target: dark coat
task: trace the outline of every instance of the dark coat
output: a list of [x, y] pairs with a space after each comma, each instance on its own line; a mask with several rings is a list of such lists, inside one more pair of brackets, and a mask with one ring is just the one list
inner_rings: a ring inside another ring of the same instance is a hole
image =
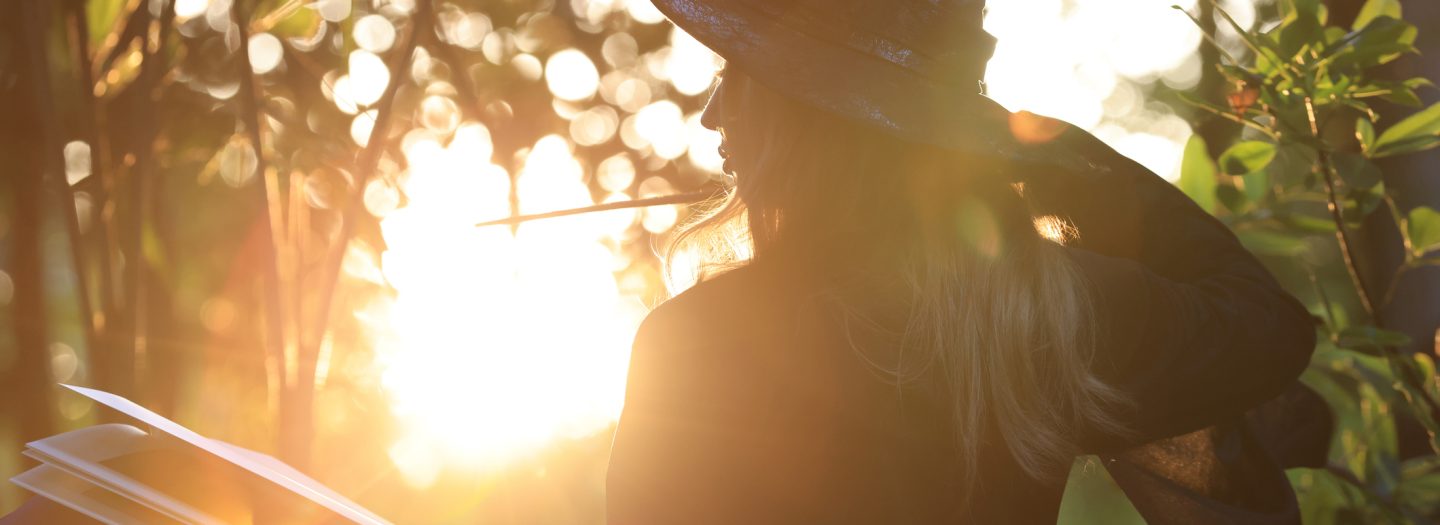
[[[1039, 481], [1024, 475], [1001, 442], [992, 441], [981, 459], [980, 481], [968, 508], [958, 508], [944, 399], [923, 386], [900, 391], [877, 376], [857, 356], [835, 314], [823, 299], [830, 282], [784, 261], [759, 261], [700, 284], [657, 307], [641, 326], [634, 345], [625, 408], [615, 437], [608, 477], [608, 512], [611, 524], [688, 523], [1054, 523], [1064, 481]], [[1080, 174], [1016, 167], [1026, 195], [1041, 212], [1068, 219], [1080, 235], [1066, 250], [1093, 286], [1101, 338], [1093, 372], [1128, 394], [1138, 405], [1124, 419], [1139, 435], [1124, 439], [1089, 430], [1079, 438], [1088, 453], [1101, 454], [1115, 477], [1150, 522], [1298, 523], [1293, 493], [1279, 468], [1255, 442], [1242, 414], [1290, 387], [1307, 364], [1316, 338], [1312, 317], [1223, 226], [1165, 180], [1096, 143], [1087, 151], [1109, 168]]]

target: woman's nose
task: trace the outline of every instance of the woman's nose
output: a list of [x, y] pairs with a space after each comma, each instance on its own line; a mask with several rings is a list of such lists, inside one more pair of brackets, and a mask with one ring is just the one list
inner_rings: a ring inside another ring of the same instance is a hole
[[701, 116], [701, 121], [702, 126], [713, 131], [719, 131], [722, 124], [723, 104], [723, 94], [725, 90], [725, 82], [722, 80], [713, 90]]

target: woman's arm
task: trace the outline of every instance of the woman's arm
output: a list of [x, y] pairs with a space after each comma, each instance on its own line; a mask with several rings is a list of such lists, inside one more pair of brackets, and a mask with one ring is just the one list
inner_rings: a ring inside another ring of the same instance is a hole
[[1099, 435], [1088, 436], [1085, 442], [1098, 452], [1194, 431], [1242, 413], [1281, 392], [1304, 370], [1315, 343], [1314, 319], [1237, 240], [1233, 233], [1168, 182], [1081, 132], [1066, 140], [1098, 165], [1112, 168], [1082, 173], [1035, 172], [1025, 178], [1025, 193], [1041, 212], [1068, 219], [1080, 233], [1069, 253], [1094, 286], [1100, 332], [1095, 365], [1096, 374], [1131, 396], [1137, 406], [1128, 420], [1138, 435], [1127, 438]]

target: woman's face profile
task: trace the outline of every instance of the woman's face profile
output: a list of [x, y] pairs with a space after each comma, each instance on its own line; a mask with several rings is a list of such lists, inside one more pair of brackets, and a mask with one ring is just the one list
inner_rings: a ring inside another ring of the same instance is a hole
[[726, 128], [725, 123], [731, 119], [728, 97], [729, 90], [726, 86], [731, 83], [722, 77], [713, 90], [701, 116], [701, 123], [705, 128], [721, 133], [721, 140], [717, 151], [724, 161], [722, 168], [723, 173], [734, 175], [727, 146]]

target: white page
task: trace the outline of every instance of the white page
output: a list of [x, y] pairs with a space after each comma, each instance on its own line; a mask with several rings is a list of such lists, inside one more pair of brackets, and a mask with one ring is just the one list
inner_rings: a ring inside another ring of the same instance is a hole
[[166, 516], [117, 494], [113, 501], [95, 497], [91, 491], [104, 490], [84, 479], [73, 476], [54, 466], [42, 464], [10, 479], [12, 483], [109, 525], [149, 525], [167, 523], [178, 523]]
[[164, 443], [132, 426], [120, 424], [104, 424], [68, 432], [29, 443], [24, 454], [102, 489], [107, 490], [184, 523], [222, 525], [223, 521], [102, 464], [110, 459], [163, 447]]
[[274, 457], [218, 440], [210, 440], [217, 446], [230, 449], [241, 455], [249, 458], [256, 463], [269, 467], [282, 474], [295, 478], [309, 480], [313, 483], [313, 488], [332, 498], [342, 501], [350, 502], [345, 497], [329, 487], [309, 478], [304, 474], [285, 463]]
[[61, 384], [65, 387], [148, 425], [159, 431], [181, 440], [253, 473], [357, 523], [368, 525], [391, 525], [388, 521], [329, 489], [322, 484], [290, 468], [283, 470], [256, 460], [249, 454], [241, 453], [238, 448], [205, 437], [122, 397], [98, 390]]

